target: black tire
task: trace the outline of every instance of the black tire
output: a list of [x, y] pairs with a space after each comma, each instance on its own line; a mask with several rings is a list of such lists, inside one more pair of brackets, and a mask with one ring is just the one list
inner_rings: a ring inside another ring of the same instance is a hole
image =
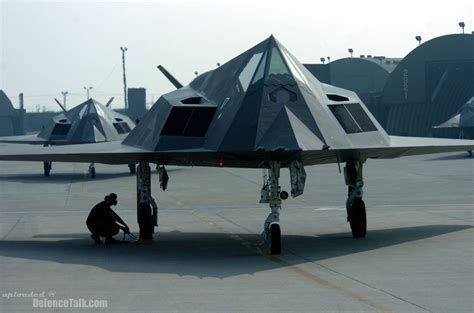
[[364, 238], [367, 232], [367, 228], [366, 209], [364, 201], [361, 199], [355, 199], [351, 204], [349, 214], [349, 221], [352, 233], [353, 238]]
[[280, 226], [277, 224], [272, 224], [270, 227], [270, 253], [273, 255], [279, 255], [281, 252], [281, 233]]
[[50, 175], [51, 167], [50, 162], [43, 162], [44, 168], [44, 175], [45, 177], [49, 177]]
[[93, 180], [96, 176], [96, 172], [95, 167], [92, 167], [90, 170], [90, 176]]
[[140, 234], [139, 237], [141, 239], [153, 239], [153, 234], [154, 230], [152, 218], [152, 210], [149, 204], [141, 203], [138, 215], [139, 221], [138, 220]]
[[128, 167], [129, 165], [130, 174], [136, 174], [136, 169], [135, 164], [129, 164]]

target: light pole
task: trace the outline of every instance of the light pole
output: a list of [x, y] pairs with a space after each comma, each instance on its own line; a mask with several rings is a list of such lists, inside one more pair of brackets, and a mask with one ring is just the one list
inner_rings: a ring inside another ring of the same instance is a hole
[[123, 71], [123, 75], [124, 93], [124, 101], [125, 109], [128, 109], [127, 92], [126, 76], [125, 59], [125, 52], [129, 49], [126, 47], [120, 47], [120, 49], [122, 52], [122, 57]]
[[415, 38], [419, 43], [419, 45], [421, 45], [422, 37], [420, 36], [416, 36]]
[[68, 91], [62, 91], [61, 93], [63, 96], [63, 105], [66, 110], [67, 110], [66, 101], [68, 93]]
[[350, 54], [352, 59], [353, 55], [353, 49], [351, 48], [349, 48], [348, 51]]
[[465, 23], [464, 22], [459, 22], [459, 24], [458, 25], [462, 28], [462, 32], [464, 35], [464, 31]]
[[90, 98], [90, 90], [94, 89], [93, 88], [92, 86], [88, 87], [84, 87], [86, 86], [82, 87], [84, 88], [85, 91], [86, 89], [87, 99], [88, 101]]

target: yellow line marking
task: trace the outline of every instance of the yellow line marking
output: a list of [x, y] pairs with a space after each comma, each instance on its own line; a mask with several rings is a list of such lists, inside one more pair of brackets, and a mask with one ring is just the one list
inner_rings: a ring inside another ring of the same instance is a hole
[[[230, 233], [231, 238], [235, 239], [239, 238], [239, 242], [251, 251], [255, 252], [270, 261], [285, 267], [287, 269], [306, 278], [315, 283], [334, 290], [342, 295], [362, 304], [369, 307], [378, 313], [383, 313], [394, 312], [394, 311], [376, 303], [356, 293], [339, 286], [310, 272], [309, 272], [298, 266], [276, 256], [267, 253], [261, 249], [260, 245], [246, 240], [236, 234]], [[221, 226], [219, 226], [203, 215], [193, 210], [192, 214], [218, 229], [227, 233]]]
[[356, 293], [341, 287], [322, 278], [310, 272], [309, 272], [298, 266], [280, 258], [274, 255], [271, 255], [263, 251], [258, 245], [250, 243], [245, 242], [242, 244], [246, 245], [250, 244], [249, 248], [255, 251], [266, 259], [283, 266], [287, 269], [304, 277], [308, 279], [317, 284], [333, 289], [337, 291], [344, 296], [348, 297], [355, 301], [363, 304], [371, 308], [377, 312], [393, 312], [393, 311], [381, 305], [377, 304], [362, 296]]

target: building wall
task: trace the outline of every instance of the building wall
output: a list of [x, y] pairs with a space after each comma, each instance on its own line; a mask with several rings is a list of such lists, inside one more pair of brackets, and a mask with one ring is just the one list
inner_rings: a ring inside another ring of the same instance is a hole
[[24, 120], [26, 134], [27, 133], [29, 133], [38, 132], [49, 123], [53, 117], [61, 113], [62, 112], [41, 112], [29, 113], [31, 112], [24, 114], [25, 118], [25, 122]]

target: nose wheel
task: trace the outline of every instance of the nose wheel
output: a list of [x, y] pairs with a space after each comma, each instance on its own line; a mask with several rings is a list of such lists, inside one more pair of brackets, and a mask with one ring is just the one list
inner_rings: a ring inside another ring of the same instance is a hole
[[272, 224], [269, 229], [268, 232], [268, 237], [267, 239], [269, 246], [270, 253], [273, 255], [279, 255], [281, 252], [281, 234], [280, 225], [278, 224]]

